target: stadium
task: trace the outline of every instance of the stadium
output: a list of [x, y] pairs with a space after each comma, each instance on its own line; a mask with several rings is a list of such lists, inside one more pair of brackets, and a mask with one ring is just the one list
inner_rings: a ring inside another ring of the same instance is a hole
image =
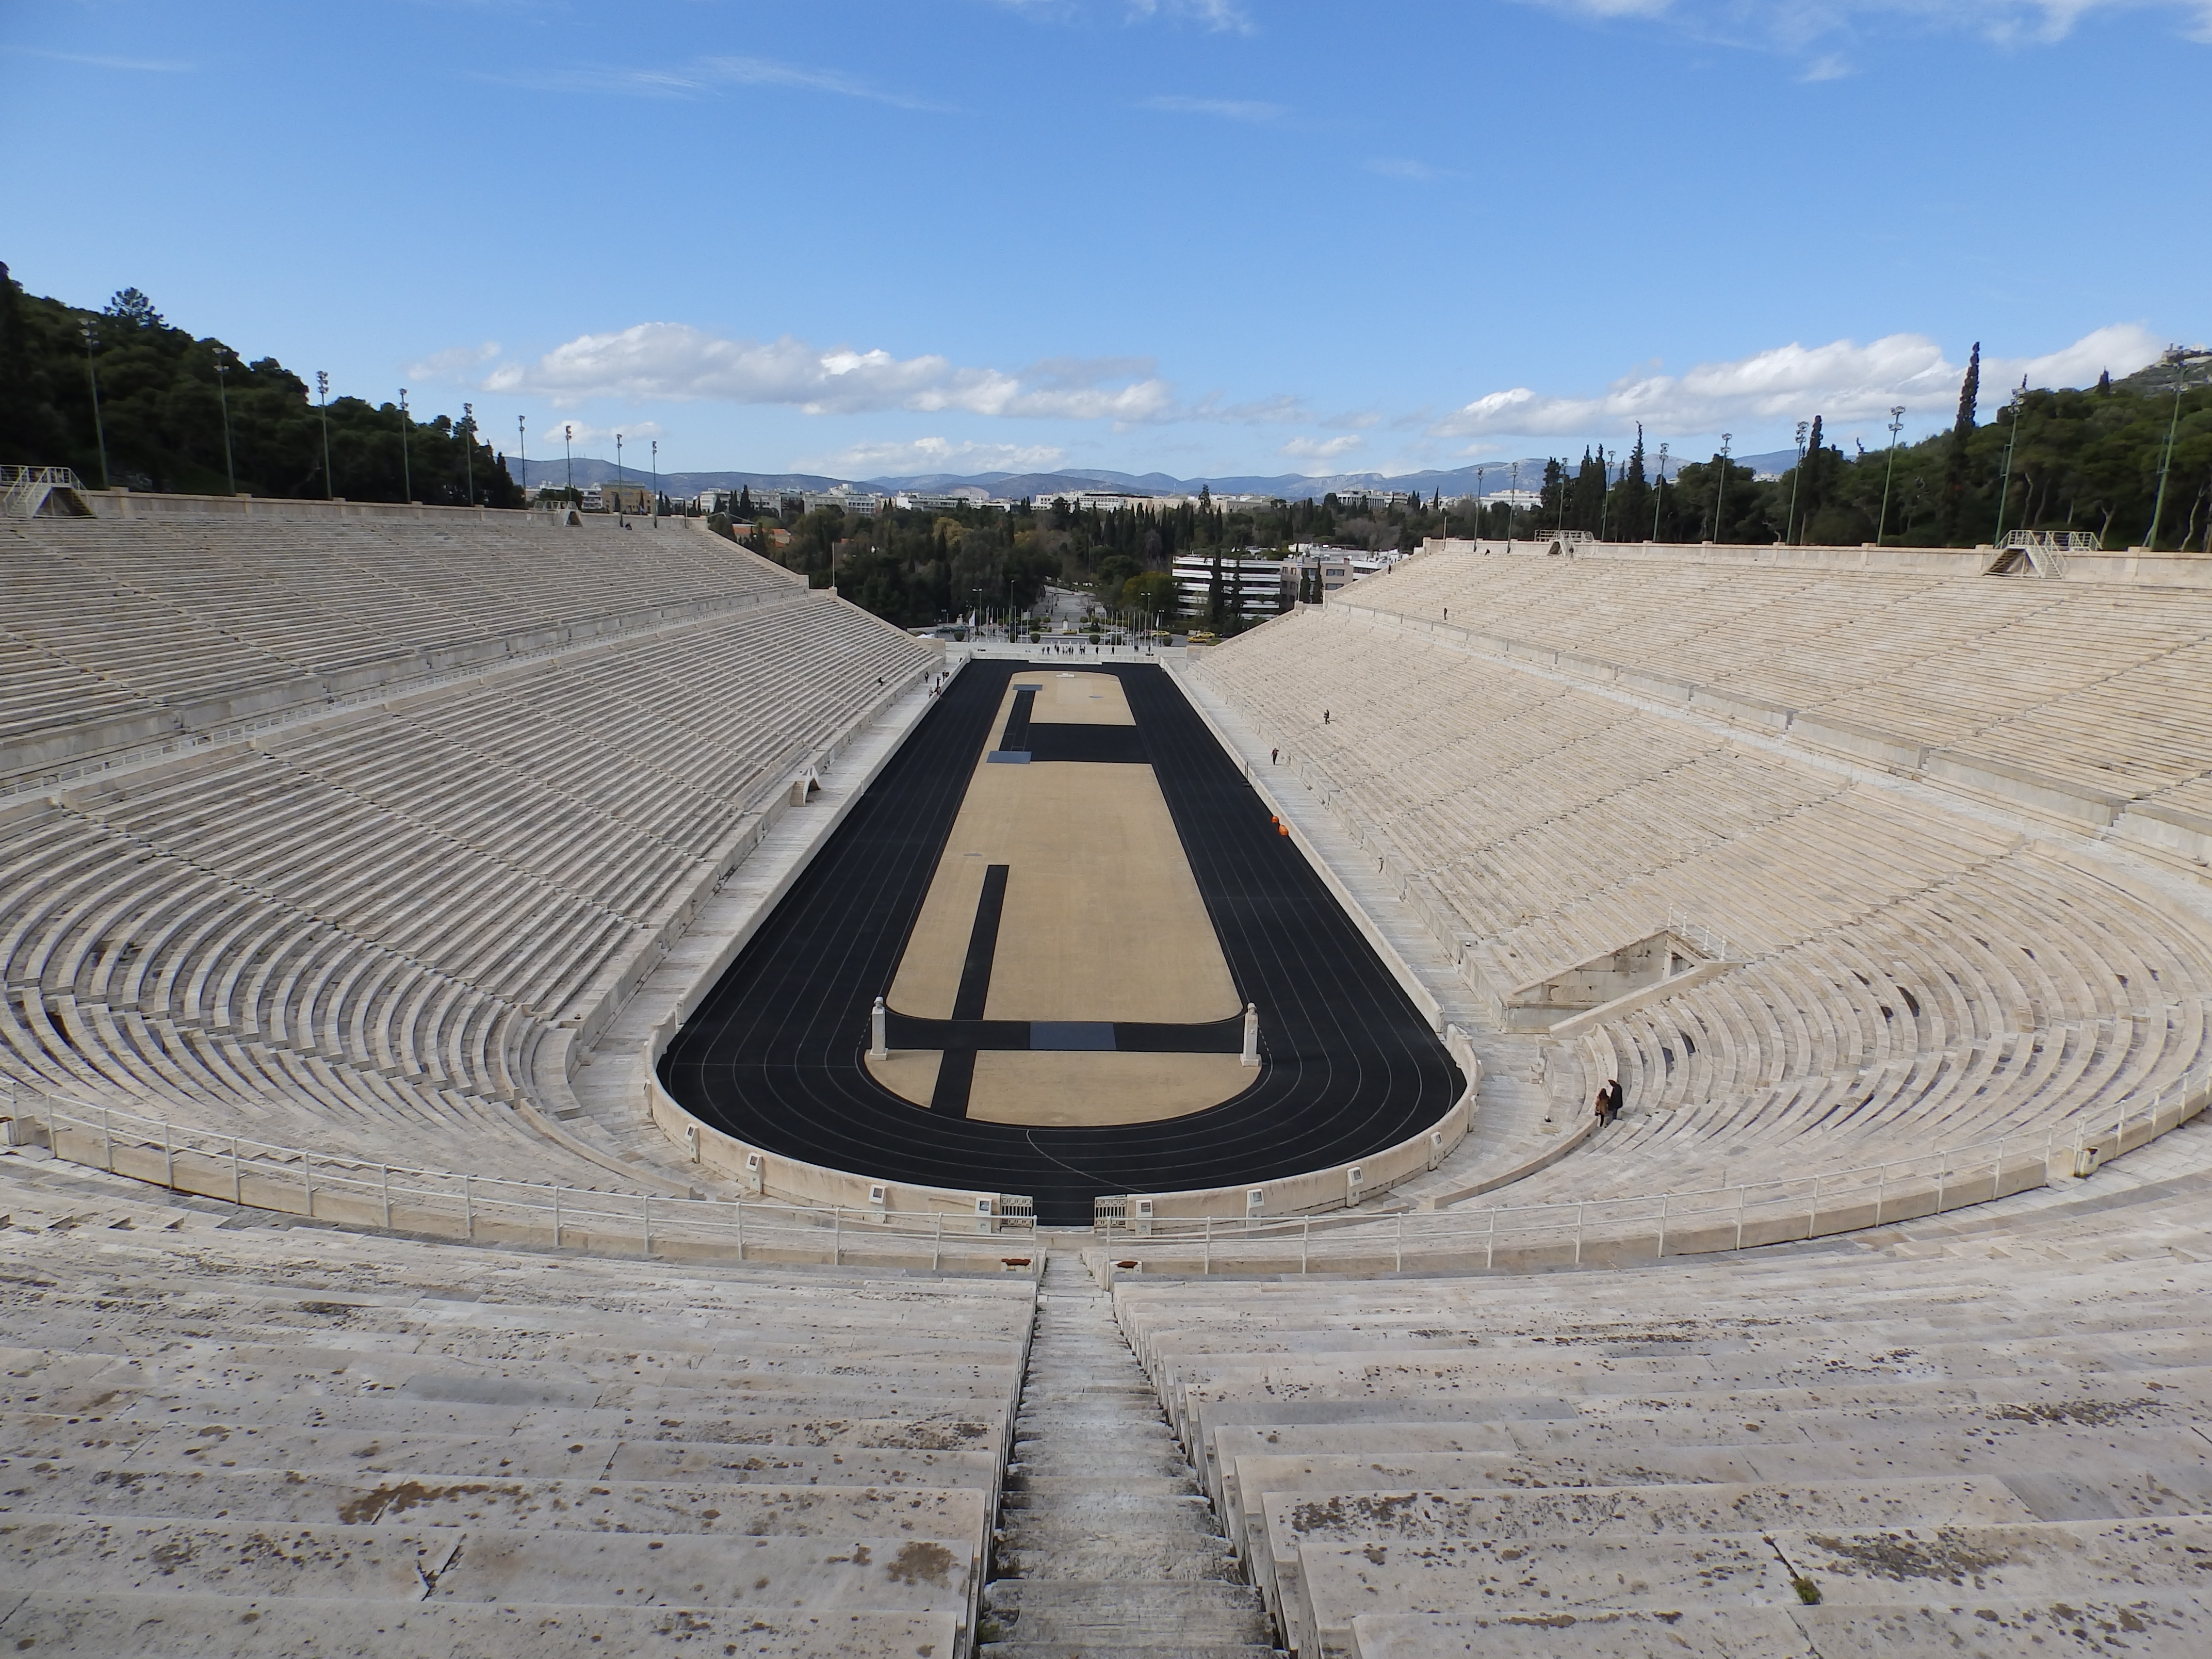
[[2212, 564], [2186, 554], [1450, 539], [1211, 649], [1061, 651], [916, 638], [690, 520], [95, 491], [54, 474], [4, 522], [0, 828], [10, 1604], [0, 1632], [24, 1652], [304, 1655], [1327, 1656], [2203, 1652], [2212, 1498], [2203, 1322], [2212, 1085]]

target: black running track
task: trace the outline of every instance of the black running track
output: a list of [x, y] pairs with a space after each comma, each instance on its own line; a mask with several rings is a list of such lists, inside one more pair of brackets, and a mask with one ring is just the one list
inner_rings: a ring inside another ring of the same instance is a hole
[[[1023, 1128], [924, 1110], [880, 1087], [864, 1069], [873, 997], [888, 990], [1011, 677], [1054, 666], [976, 659], [958, 674], [676, 1038], [660, 1064], [665, 1086], [702, 1120], [773, 1152], [896, 1182], [1031, 1194], [1044, 1224], [1087, 1225], [1096, 1195], [1230, 1185], [1279, 1177], [1368, 1157], [1432, 1125], [1455, 1101], [1462, 1082], [1447, 1052], [1301, 854], [1273, 828], [1266, 805], [1160, 668], [1104, 665], [1119, 678], [1242, 999], [1259, 1006], [1263, 1064], [1242, 1095], [1204, 1112], [1158, 1122], [1087, 1128]], [[1080, 727], [1034, 727], [1033, 763], [1048, 763], [1041, 739], [1081, 737]], [[1133, 1028], [1120, 1047], [1142, 1046]]]

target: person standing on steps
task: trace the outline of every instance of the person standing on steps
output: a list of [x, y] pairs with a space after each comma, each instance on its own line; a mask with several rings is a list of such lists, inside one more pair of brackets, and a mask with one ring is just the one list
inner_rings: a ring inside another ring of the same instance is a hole
[[1601, 1126], [1613, 1122], [1618, 1116], [1621, 1102], [1621, 1092], [1618, 1079], [1611, 1079], [1597, 1091], [1595, 1105], [1595, 1115]]

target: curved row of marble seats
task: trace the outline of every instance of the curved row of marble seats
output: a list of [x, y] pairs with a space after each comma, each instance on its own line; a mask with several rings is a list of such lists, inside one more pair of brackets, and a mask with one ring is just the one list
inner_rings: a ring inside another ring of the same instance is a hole
[[[2161, 1098], [2204, 1061], [2204, 997], [2212, 992], [2212, 953], [2155, 900], [2024, 845], [2017, 836], [1911, 798], [1743, 750], [1628, 709], [1583, 725], [1590, 734], [1484, 774], [1481, 740], [1522, 720], [1531, 676], [1471, 659], [1445, 675], [1427, 672], [1438, 649], [1386, 630], [1308, 611], [1209, 657], [1197, 672], [1251, 708], [1291, 722], [1294, 763], [1377, 822], [1369, 848], [1404, 862], [1485, 945], [1486, 970], [1529, 981], [1643, 934], [1677, 909], [1725, 936], [1742, 968], [1625, 1016], [1556, 1060], [1553, 1106], [1579, 1111], [1599, 1081], [1622, 1079], [1631, 1112], [1571, 1159], [1476, 1206], [1638, 1196], [1911, 1159], [1981, 1139], [2085, 1133]], [[1470, 732], [1470, 745], [1395, 744], [1378, 734]], [[1540, 706], [1543, 719], [1600, 699], [1563, 690]]]
[[[659, 927], [764, 786], [774, 744], [804, 751], [827, 741], [921, 658], [921, 647], [824, 599], [719, 617], [693, 629], [527, 669], [520, 675], [406, 699], [396, 712], [364, 711], [144, 772], [104, 775], [58, 807], [27, 803], [0, 825], [0, 967], [9, 989], [4, 1046], [14, 1073], [40, 1086], [278, 1142], [463, 1169], [480, 1168], [488, 1143], [530, 1177], [603, 1185], [605, 1171], [532, 1133], [510, 1109], [528, 1093], [532, 1057], [557, 1018]], [[440, 728], [513, 727], [516, 696], [560, 697], [564, 743], [489, 763]], [[674, 659], [691, 698], [715, 705], [711, 730], [685, 729], [621, 701], [624, 673], [644, 677], [658, 647]], [[630, 760], [592, 728], [620, 720], [650, 728], [656, 764]], [[751, 784], [749, 798], [720, 799], [669, 765]], [[649, 799], [624, 785], [642, 772], [663, 787]], [[601, 684], [576, 690], [586, 667]]]
[[124, 716], [144, 708], [142, 698], [69, 663], [44, 648], [0, 631], [0, 740], [13, 740], [61, 726], [76, 726]]
[[[445, 1122], [458, 1132], [439, 1135], [446, 1159], [476, 1167], [470, 1145], [492, 1122], [514, 1152], [545, 1144], [514, 1121], [507, 1104], [521, 1096], [531, 1048], [546, 1028], [519, 1009], [349, 933], [335, 929], [175, 860], [121, 858], [80, 898], [58, 876], [9, 884], [9, 1048], [34, 1079], [61, 1091], [134, 1098], [149, 1115], [172, 1116], [180, 1098], [222, 1121], [276, 1109], [276, 1121], [255, 1115], [245, 1132], [289, 1144], [317, 1145], [319, 1122], [343, 1130], [356, 1108], [370, 1114], [347, 1139], [360, 1150], [420, 1161], [422, 1135]], [[594, 1184], [603, 1173], [556, 1149], [550, 1160], [573, 1184]], [[80, 823], [80, 842], [100, 832]]]
[[[2207, 1632], [2192, 1563], [2212, 1539], [2212, 1452], [2191, 1425], [2212, 1403], [2212, 1364], [2193, 1313], [2212, 1270], [2142, 1243], [2146, 1231], [2190, 1236], [2208, 1219], [2201, 1194], [2164, 1200], [2166, 1213], [2070, 1218], [2058, 1229], [2078, 1243], [2064, 1267], [1993, 1251], [1994, 1259], [1731, 1260], [1726, 1267], [1484, 1280], [1116, 1281], [1115, 1310], [1294, 1652], [1429, 1653], [1649, 1654], [1711, 1632], [1714, 1651], [1801, 1651], [1820, 1620], [1920, 1620], [1929, 1639], [1844, 1645], [1845, 1651], [2026, 1650], [2039, 1618], [2066, 1632], [2068, 1605], [2134, 1633], [2146, 1653], [2193, 1653]], [[1925, 1553], [1957, 1547], [1977, 1555], [1972, 1600], [1959, 1607], [1944, 1571], [1912, 1570]], [[1785, 1606], [1808, 1624], [1777, 1644], [1761, 1622]]]
[[[1740, 692], [1780, 704], [2031, 766], [2111, 793], [2149, 794], [2212, 771], [2203, 721], [2175, 720], [2176, 709], [2200, 697], [2212, 605], [2197, 592], [1876, 573], [1816, 573], [1700, 563], [1692, 550], [1679, 562], [1542, 561], [1455, 555], [1428, 557], [1356, 591], [1352, 603], [1431, 618], [1453, 605], [1477, 625]], [[1480, 623], [1487, 615], [1542, 619], [1539, 624]], [[1708, 620], [1686, 632], [1686, 617]]]
[[[1599, 1135], [1568, 1170], [1553, 1170], [1514, 1194], [1530, 1201], [1666, 1190], [1759, 1176], [1762, 1168], [1794, 1176], [2014, 1134], [2093, 1133], [2122, 1110], [2139, 1114], [2205, 1063], [2205, 1000], [2212, 970], [2203, 953], [2139, 933], [2131, 945], [2114, 923], [2129, 920], [2126, 906], [2110, 902], [2099, 916], [2101, 941], [2059, 909], [2069, 872], [2056, 867], [2000, 882], [1990, 871], [1947, 892], [1960, 912], [1947, 931], [1896, 913], [1837, 939], [1817, 939], [1631, 1013], [1590, 1036], [1583, 1077], [1621, 1079], [1631, 1115]], [[2020, 967], [2060, 969], [2028, 993], [2011, 975]], [[1993, 950], [1973, 929], [2038, 944]], [[2130, 987], [2160, 988], [2149, 1007], [2125, 996]]]
[[53, 520], [0, 528], [0, 645], [15, 684], [39, 691], [34, 707], [0, 706], [0, 735], [20, 744], [48, 732], [44, 764], [70, 757], [73, 742], [125, 745], [172, 733], [182, 707], [198, 705], [200, 717], [228, 702], [236, 716], [323, 701], [325, 676], [373, 683], [382, 662], [402, 681], [447, 652], [495, 650], [498, 641], [617, 617], [651, 623], [668, 606], [785, 599], [805, 591], [789, 574], [725, 541], [684, 528], [630, 537], [608, 557], [611, 526], [563, 532], [518, 518], [512, 522], [445, 529], [434, 523], [376, 526], [343, 520]]
[[672, 526], [657, 533], [621, 534], [610, 524], [564, 528], [522, 520], [474, 525], [372, 523], [309, 518], [193, 524], [177, 519], [87, 521], [26, 530], [22, 538], [49, 558], [67, 560], [82, 579], [129, 584], [145, 602], [210, 620], [242, 641], [310, 671], [328, 672], [392, 653], [396, 640], [410, 648], [453, 643], [730, 593], [783, 591], [793, 580], [732, 544]]
[[690, 1270], [517, 1255], [363, 1236], [311, 1256], [283, 1232], [221, 1230], [193, 1209], [94, 1196], [0, 1158], [0, 1205], [11, 1217], [0, 1452], [12, 1636], [64, 1650], [103, 1650], [150, 1618], [177, 1647], [234, 1645], [242, 1615], [281, 1651], [344, 1644], [362, 1655], [521, 1650], [560, 1656], [648, 1650], [672, 1633], [775, 1659], [964, 1649], [970, 1638], [1035, 1297], [1030, 1282]]

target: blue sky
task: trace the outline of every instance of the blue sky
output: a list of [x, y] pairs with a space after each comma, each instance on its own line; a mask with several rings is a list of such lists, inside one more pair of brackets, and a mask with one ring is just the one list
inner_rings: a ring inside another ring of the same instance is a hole
[[674, 0], [623, 4], [571, 0], [6, 0], [0, 3], [0, 162], [46, 204], [12, 221], [1, 255], [31, 290], [88, 302], [135, 283], [173, 320], [361, 395], [455, 411], [469, 398], [490, 436], [510, 446], [520, 414], [542, 459], [572, 422], [586, 453], [659, 438], [663, 469], [811, 470], [854, 476], [1064, 465], [1199, 474], [1402, 471], [1625, 441], [1638, 418], [1678, 456], [1781, 448], [1801, 418], [1875, 447], [1896, 403], [1912, 436], [1947, 423], [1970, 345], [1995, 361], [1984, 383], [2080, 383], [2210, 334], [2212, 0]]

